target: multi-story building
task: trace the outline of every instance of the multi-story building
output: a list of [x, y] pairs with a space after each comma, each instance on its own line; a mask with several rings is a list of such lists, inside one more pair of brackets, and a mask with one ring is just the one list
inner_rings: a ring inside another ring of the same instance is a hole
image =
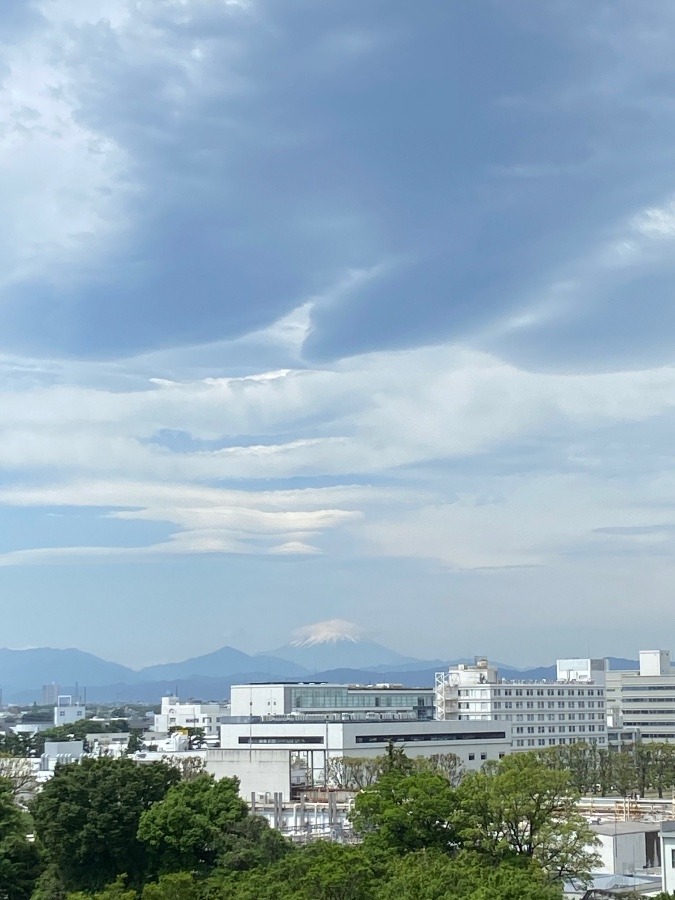
[[56, 706], [60, 692], [60, 687], [57, 683], [53, 682], [48, 684], [44, 684], [42, 688], [42, 705], [49, 706]]
[[637, 731], [642, 741], [650, 742], [661, 741], [675, 741], [675, 674], [671, 667], [670, 652], [662, 650], [648, 650], [639, 652], [639, 671], [608, 671], [606, 687], [607, 693], [607, 711], [608, 723], [610, 728]]
[[349, 685], [318, 682], [233, 685], [231, 689], [231, 715], [264, 718], [287, 716], [341, 720], [353, 718], [430, 720], [434, 718], [434, 691], [430, 688], [407, 688], [400, 685], [385, 684], [369, 685]]
[[499, 723], [507, 723], [512, 727], [513, 750], [529, 750], [582, 742], [606, 746], [605, 661], [593, 659], [562, 659], [557, 661], [557, 677], [555, 682], [502, 681], [497, 671], [485, 658], [477, 658], [473, 665], [463, 664], [436, 675], [435, 701], [436, 719], [445, 721], [464, 720]]
[[182, 703], [175, 695], [162, 697], [160, 714], [155, 714], [153, 731], [166, 734], [175, 729], [200, 729], [206, 737], [217, 737], [220, 724], [229, 714], [229, 708], [228, 704], [212, 703]]

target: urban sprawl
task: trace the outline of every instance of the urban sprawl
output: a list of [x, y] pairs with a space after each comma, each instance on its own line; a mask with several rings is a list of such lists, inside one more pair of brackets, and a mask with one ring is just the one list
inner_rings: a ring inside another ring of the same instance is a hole
[[[75, 888], [121, 900], [137, 896], [196, 900], [200, 883], [210, 884], [206, 897], [414, 897], [414, 873], [384, 878], [370, 858], [371, 880], [349, 893], [358, 855], [379, 840], [382, 849], [423, 867], [442, 864], [432, 855], [440, 849], [448, 880], [489, 835], [493, 864], [505, 846], [539, 868], [526, 874], [537, 887], [531, 897], [658, 897], [675, 892], [675, 677], [668, 650], [640, 651], [638, 671], [612, 671], [602, 658], [557, 659], [557, 678], [547, 681], [506, 681], [485, 657], [436, 673], [435, 684], [415, 688], [389, 683], [361, 685], [305, 681], [235, 684], [228, 701], [206, 702], [164, 695], [159, 706], [88, 707], [80, 697], [61, 694], [57, 684], [44, 685], [42, 706], [4, 707], [1, 768], [14, 808], [33, 822], [25, 844], [37, 855], [32, 883], [12, 874], [6, 897], [66, 898]], [[101, 861], [97, 875], [76, 875], [86, 841], [65, 845], [61, 832], [82, 827], [66, 814], [73, 797], [97, 793], [116, 771], [117, 791], [161, 770], [168, 781], [138, 814], [132, 837], [142, 848], [147, 884], [139, 882], [131, 862]], [[407, 835], [420, 795], [434, 808], [448, 792], [448, 808], [466, 812], [480, 792], [494, 790], [503, 798], [515, 791], [515, 823], [509, 827], [481, 806], [483, 836], [457, 825], [451, 813], [425, 811], [414, 840]], [[228, 856], [213, 849], [231, 827], [237, 835], [258, 828], [248, 845], [277, 847], [258, 867], [289, 882], [268, 894], [264, 879], [254, 864], [230, 863], [228, 886], [214, 892], [213, 874]], [[305, 851], [302, 882], [318, 854], [333, 853], [345, 892], [330, 894], [319, 877], [313, 887], [292, 887], [294, 875], [280, 876], [290, 865], [281, 847]], [[204, 805], [202, 820], [221, 837], [206, 839], [214, 864], [205, 864], [207, 850], [185, 849], [195, 829], [174, 840], [169, 809], [187, 810], [177, 818], [190, 824], [198, 792]], [[535, 823], [526, 803], [549, 809], [544, 823], [558, 848], [574, 834], [577, 864], [553, 865], [535, 839]], [[474, 897], [448, 886], [432, 897]], [[238, 824], [221, 824], [218, 802]], [[497, 870], [488, 866], [478, 880], [485, 885]], [[408, 816], [394, 828], [390, 823], [400, 809]], [[491, 896], [502, 898], [497, 881]]]

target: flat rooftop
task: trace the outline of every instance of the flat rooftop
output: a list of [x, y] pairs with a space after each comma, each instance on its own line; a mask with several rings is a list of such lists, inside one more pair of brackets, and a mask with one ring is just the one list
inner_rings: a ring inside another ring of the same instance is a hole
[[631, 821], [618, 821], [598, 824], [592, 823], [590, 827], [596, 834], [605, 835], [641, 833], [656, 832], [660, 830], [663, 823], [659, 822]]

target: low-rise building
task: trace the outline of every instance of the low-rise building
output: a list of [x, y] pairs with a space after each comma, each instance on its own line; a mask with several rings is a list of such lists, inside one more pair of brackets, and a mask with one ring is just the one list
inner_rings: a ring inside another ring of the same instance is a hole
[[298, 790], [327, 785], [330, 759], [342, 757], [375, 757], [385, 754], [390, 744], [403, 748], [409, 757], [455, 754], [464, 770], [477, 770], [488, 761], [501, 759], [511, 748], [511, 726], [507, 723], [455, 721], [451, 722], [405, 720], [314, 721], [285, 718], [263, 720], [240, 717], [220, 725], [220, 749], [206, 750], [206, 769], [218, 778], [235, 776], [239, 778], [241, 795], [248, 799], [252, 795], [278, 794], [287, 802]]
[[154, 715], [154, 731], [159, 733], [166, 734], [175, 729], [200, 729], [206, 737], [217, 737], [220, 724], [229, 714], [229, 705], [224, 703], [181, 702], [177, 696], [170, 696], [162, 697], [160, 713]]

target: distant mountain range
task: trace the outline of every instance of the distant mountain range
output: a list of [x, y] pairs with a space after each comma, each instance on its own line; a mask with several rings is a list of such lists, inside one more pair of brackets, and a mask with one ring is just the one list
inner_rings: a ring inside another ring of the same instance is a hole
[[[64, 693], [86, 695], [90, 702], [121, 701], [157, 702], [162, 695], [176, 691], [182, 698], [220, 699], [228, 697], [231, 684], [252, 681], [283, 680], [314, 680], [355, 683], [397, 683], [412, 687], [433, 686], [435, 673], [465, 660], [420, 660], [405, 656], [362, 637], [352, 624], [334, 620], [309, 627], [294, 640], [270, 652], [251, 655], [227, 646], [199, 657], [135, 670], [76, 649], [39, 648], [24, 650], [0, 649], [0, 676], [5, 702], [27, 703], [41, 700], [43, 684], [56, 682]], [[555, 680], [555, 666], [521, 669], [497, 663], [501, 677], [506, 679]], [[637, 669], [637, 661], [609, 657], [610, 669]]]

